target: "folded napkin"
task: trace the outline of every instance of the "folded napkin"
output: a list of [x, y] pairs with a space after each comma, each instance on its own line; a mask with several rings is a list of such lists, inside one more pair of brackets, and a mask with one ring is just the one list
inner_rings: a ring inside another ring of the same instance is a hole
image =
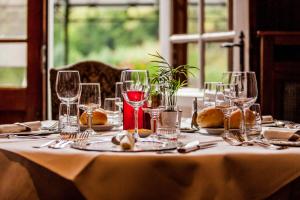
[[41, 126], [41, 122], [39, 121], [34, 121], [32, 122], [17, 123], [13, 124], [6, 124], [0, 125], [0, 133], [16, 133], [26, 131], [35, 131], [39, 130]]
[[293, 136], [295, 132], [296, 132], [300, 129], [296, 129], [280, 128], [275, 128], [271, 127], [263, 130], [262, 133], [265, 138], [269, 140], [273, 139], [282, 140], [287, 140]]

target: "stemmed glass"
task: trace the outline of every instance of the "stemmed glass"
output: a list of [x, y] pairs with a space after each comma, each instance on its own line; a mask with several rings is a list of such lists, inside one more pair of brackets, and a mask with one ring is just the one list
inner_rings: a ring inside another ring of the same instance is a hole
[[163, 94], [163, 89], [164, 87], [160, 84], [153, 84], [151, 85], [150, 94], [150, 99], [149, 99], [147, 107], [143, 108], [144, 111], [150, 114], [151, 120], [151, 127], [152, 133], [156, 134], [157, 132], [157, 119], [159, 115], [160, 112], [164, 109]]
[[121, 78], [122, 83], [123, 81], [122, 93], [125, 101], [134, 108], [134, 122], [135, 126], [134, 131], [134, 136], [135, 138], [139, 138], [138, 133], [138, 113], [139, 107], [141, 107], [148, 98], [150, 90], [150, 85], [149, 72], [146, 70], [124, 70], [126, 71], [122, 71]]
[[85, 131], [88, 135], [97, 133], [92, 129], [92, 123], [93, 111], [101, 106], [101, 102], [100, 85], [99, 83], [82, 83], [80, 84], [81, 90], [81, 94], [79, 98], [79, 108], [80, 108], [85, 111], [86, 111], [88, 118], [88, 127]]
[[238, 90], [238, 92], [236, 97], [233, 101], [234, 105], [236, 105], [240, 110], [242, 114], [242, 122], [241, 133], [245, 140], [248, 140], [246, 133], [246, 132], [244, 109], [249, 107], [253, 104], [255, 103], [258, 94], [256, 77], [255, 72], [228, 72], [223, 74], [223, 82], [237, 84]]
[[216, 85], [216, 93], [215, 104], [216, 108], [217, 108], [221, 109], [224, 115], [224, 135], [226, 138], [229, 133], [229, 129], [230, 123], [229, 124], [230, 114], [236, 109], [238, 109], [234, 105], [233, 101], [236, 97], [238, 93], [238, 89], [237, 84], [225, 84], [221, 83]]
[[77, 71], [58, 71], [56, 81], [56, 92], [59, 99], [64, 103], [66, 103], [67, 107], [67, 124], [69, 127], [70, 123], [70, 117], [69, 119], [70, 111], [70, 103], [73, 102], [77, 101], [80, 94], [80, 79], [79, 72]]

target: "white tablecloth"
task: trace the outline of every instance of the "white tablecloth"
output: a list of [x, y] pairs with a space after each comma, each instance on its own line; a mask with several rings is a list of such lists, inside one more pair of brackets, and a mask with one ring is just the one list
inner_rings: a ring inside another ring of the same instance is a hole
[[[78, 199], [86, 198], [91, 199], [191, 199], [261, 199], [269, 196], [280, 188], [300, 176], [300, 148], [290, 148], [283, 150], [272, 150], [254, 146], [244, 147], [231, 146], [224, 142], [219, 142], [217, 146], [212, 148], [201, 150], [186, 154], [170, 153], [162, 154], [154, 153], [133, 153], [89, 152], [69, 148], [63, 149], [51, 149], [47, 148], [39, 149], [32, 148], [32, 146], [44, 143], [47, 139], [30, 140], [20, 139], [0, 139], [0, 193], [3, 199], [63, 199], [67, 198]], [[198, 139], [202, 141], [216, 140], [216, 136], [199, 135], [201, 134], [183, 134], [184, 140]]]

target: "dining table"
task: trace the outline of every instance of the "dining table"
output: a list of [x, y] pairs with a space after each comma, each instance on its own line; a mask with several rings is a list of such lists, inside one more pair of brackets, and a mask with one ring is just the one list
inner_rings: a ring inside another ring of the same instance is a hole
[[[290, 147], [282, 149], [266, 148], [259, 146], [233, 146], [222, 140], [219, 135], [213, 135], [197, 131], [193, 133], [180, 132], [178, 140], [184, 143], [196, 140], [202, 142], [216, 142], [215, 146], [186, 153], [180, 153], [176, 150], [145, 152], [114, 152], [86, 151], [68, 147], [60, 149], [34, 147], [59, 137], [54, 134], [40, 138], [20, 137], [0, 138], [0, 199], [173, 199], [183, 200], [214, 199], [265, 199], [277, 196], [289, 199], [296, 199], [300, 197], [299, 191], [300, 185], [300, 147]], [[116, 134], [120, 130], [112, 130], [99, 133], [89, 138], [91, 141], [101, 137], [109, 137]]]

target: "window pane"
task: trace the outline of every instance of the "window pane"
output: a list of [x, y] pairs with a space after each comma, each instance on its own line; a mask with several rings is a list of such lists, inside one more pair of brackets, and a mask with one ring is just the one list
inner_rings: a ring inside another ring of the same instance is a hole
[[7, 39], [8, 38], [15, 38], [17, 39], [22, 38], [20, 39], [26, 38], [27, 22], [27, 1], [25, 0], [0, 0], [0, 23], [1, 21], [0, 30], [0, 39], [3, 38]]
[[220, 47], [221, 43], [206, 43], [205, 46], [205, 73], [205, 81], [220, 81], [222, 73], [227, 71], [228, 67], [228, 49]]
[[227, 0], [205, 0], [204, 17], [205, 23], [204, 21], [204, 26], [205, 32], [218, 32], [227, 31], [228, 29], [228, 4]]
[[149, 53], [154, 53], [159, 50], [158, 35], [158, 9], [156, 5], [142, 6], [129, 6], [106, 6], [90, 7], [86, 6], [76, 7], [71, 7], [69, 22], [69, 48], [68, 63], [64, 63], [64, 54], [63, 22], [64, 12], [56, 7], [55, 12], [54, 57], [55, 66], [59, 66], [76, 62], [87, 59], [98, 60], [112, 65], [130, 68], [146, 68], [150, 60]]
[[0, 54], [0, 87], [26, 87], [27, 82], [26, 81], [27, 49], [27, 44], [25, 43], [8, 43], [4, 44], [4, 43], [0, 44], [0, 52], [6, 52]]
[[[188, 58], [187, 64], [198, 68], [199, 70], [199, 45], [196, 43], [189, 43], [188, 46], [188, 53], [187, 60]], [[199, 74], [200, 76], [200, 71], [196, 69], [190, 69], [188, 75], [188, 86], [191, 87], [199, 87], [200, 83]]]
[[188, 29], [188, 33], [198, 33], [199, 31], [198, 12], [199, 14], [199, 0], [188, 0]]

